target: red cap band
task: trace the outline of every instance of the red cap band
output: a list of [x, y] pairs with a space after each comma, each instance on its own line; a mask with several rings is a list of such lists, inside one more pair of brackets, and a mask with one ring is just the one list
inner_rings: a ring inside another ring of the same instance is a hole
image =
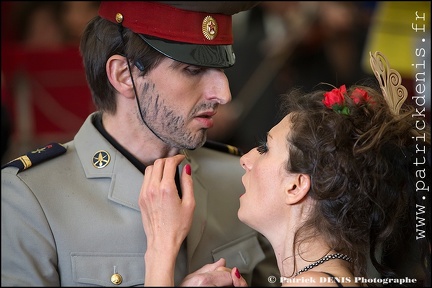
[[155, 2], [141, 1], [101, 1], [99, 11], [99, 15], [103, 18], [115, 23], [119, 23], [137, 33], [174, 41], [186, 43], [206, 45], [228, 45], [233, 44], [232, 25], [232, 16], [223, 14], [207, 13], [183, 10], [168, 5]]

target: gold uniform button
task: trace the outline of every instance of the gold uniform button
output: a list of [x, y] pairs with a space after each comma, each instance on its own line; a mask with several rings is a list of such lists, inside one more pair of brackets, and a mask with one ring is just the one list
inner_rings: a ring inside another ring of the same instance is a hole
[[122, 282], [122, 276], [120, 274], [116, 273], [112, 275], [111, 278], [111, 282], [115, 285], [120, 285]]
[[120, 23], [118, 24], [122, 23], [124, 18], [122, 14], [120, 13], [116, 13], [115, 19], [117, 23]]

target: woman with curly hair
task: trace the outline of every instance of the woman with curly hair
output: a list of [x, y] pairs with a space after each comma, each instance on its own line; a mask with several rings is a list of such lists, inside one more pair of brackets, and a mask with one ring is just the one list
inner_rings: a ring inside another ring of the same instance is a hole
[[408, 211], [416, 192], [415, 185], [414, 157], [420, 156], [419, 150], [425, 151], [424, 147], [430, 143], [430, 137], [426, 136], [427, 142], [415, 143], [422, 132], [415, 129], [415, 121], [412, 108], [394, 116], [381, 93], [365, 86], [356, 86], [346, 90], [344, 85], [329, 92], [319, 91], [305, 95], [295, 91], [283, 99], [287, 114], [268, 134], [266, 142], [243, 156], [240, 161], [246, 172], [242, 180], [247, 192], [240, 198], [239, 219], [268, 237], [276, 253], [283, 281], [289, 282], [291, 277], [297, 278], [297, 286], [302, 282], [306, 285], [306, 278], [313, 279], [316, 284], [328, 280], [327, 273], [355, 285], [355, 276], [360, 283], [367, 277], [367, 262], [369, 257], [377, 271], [385, 277], [396, 277], [378, 262], [377, 255], [381, 244], [392, 235], [395, 225]]

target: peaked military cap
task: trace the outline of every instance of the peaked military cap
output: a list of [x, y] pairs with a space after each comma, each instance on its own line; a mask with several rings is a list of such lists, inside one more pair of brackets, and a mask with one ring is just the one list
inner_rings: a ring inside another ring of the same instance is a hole
[[232, 15], [250, 9], [259, 3], [255, 1], [102, 1], [99, 10], [100, 17], [128, 28], [139, 35], [147, 44], [166, 56], [180, 62], [199, 66], [219, 68], [227, 68], [233, 66], [235, 62], [235, 56], [232, 46], [233, 42], [232, 27]]

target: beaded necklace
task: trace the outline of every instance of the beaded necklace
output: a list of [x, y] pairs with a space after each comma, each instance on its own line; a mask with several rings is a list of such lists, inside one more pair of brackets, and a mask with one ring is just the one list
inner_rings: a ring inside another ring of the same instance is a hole
[[344, 254], [340, 253], [336, 253], [334, 254], [326, 255], [317, 261], [308, 265], [297, 272], [294, 276], [295, 277], [302, 273], [307, 271], [325, 262], [332, 259], [341, 259], [350, 262], [352, 262], [352, 259], [348, 256]]

